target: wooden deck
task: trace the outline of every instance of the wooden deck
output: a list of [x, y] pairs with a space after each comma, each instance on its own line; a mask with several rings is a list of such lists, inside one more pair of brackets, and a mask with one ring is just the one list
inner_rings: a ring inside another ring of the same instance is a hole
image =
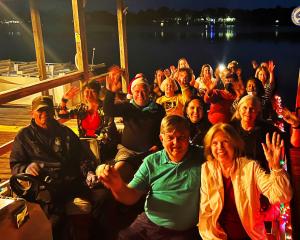
[[[0, 146], [14, 139], [18, 131], [29, 124], [31, 119], [30, 108], [29, 106], [19, 106], [7, 105], [0, 107]], [[0, 156], [0, 178], [1, 182], [7, 180], [11, 175], [9, 164], [9, 159], [10, 151]], [[77, 124], [75, 119], [64, 123], [71, 128], [77, 133]]]

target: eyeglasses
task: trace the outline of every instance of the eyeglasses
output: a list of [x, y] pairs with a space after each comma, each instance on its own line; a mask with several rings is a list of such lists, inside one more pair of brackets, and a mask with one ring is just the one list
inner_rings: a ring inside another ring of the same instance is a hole
[[179, 135], [177, 136], [168, 134], [164, 134], [164, 138], [167, 142], [171, 142], [175, 140], [175, 139], [179, 142], [183, 142], [188, 140], [189, 138], [189, 136], [185, 135]]

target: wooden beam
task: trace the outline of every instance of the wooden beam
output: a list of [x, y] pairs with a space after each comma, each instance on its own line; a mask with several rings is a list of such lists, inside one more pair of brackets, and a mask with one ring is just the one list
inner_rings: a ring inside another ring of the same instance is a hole
[[84, 80], [87, 81], [88, 79], [88, 70], [89, 72], [88, 65], [88, 56], [87, 51], [86, 34], [85, 19], [83, 5], [83, 0], [72, 0], [73, 18], [74, 25], [74, 29], [76, 48], [76, 61], [78, 68], [78, 70], [83, 72], [84, 76]]
[[9, 185], [9, 180], [5, 180], [7, 181], [1, 183], [0, 186], [0, 195], [10, 197], [12, 193]]
[[[40, 92], [46, 90], [67, 84], [76, 81], [82, 81], [84, 78], [83, 72], [81, 72], [77, 71], [77, 72], [70, 73], [66, 75], [47, 80], [40, 82], [31, 83], [24, 86], [0, 92], [0, 105], [8, 102]], [[104, 81], [106, 76], [108, 75], [108, 73], [104, 73], [99, 75], [94, 76], [90, 72], [88, 76], [88, 81], [96, 80], [97, 81]]]
[[11, 141], [7, 142], [4, 144], [0, 146], [0, 156], [2, 156], [2, 155], [7, 153], [7, 152], [11, 151], [13, 142], [15, 140], [9, 140]]
[[118, 30], [119, 42], [120, 58], [120, 62], [121, 68], [125, 69], [125, 73], [123, 77], [122, 78], [122, 91], [127, 94], [127, 86], [129, 82], [128, 60], [127, 40], [126, 29], [126, 17], [124, 11], [124, 1], [122, 0], [117, 0], [117, 10]]
[[43, 39], [41, 24], [39, 11], [38, 9], [36, 0], [30, 0], [30, 11], [31, 15], [32, 27], [34, 41], [36, 56], [38, 69], [39, 75], [39, 79], [42, 80], [47, 79], [47, 76], [45, 62], [45, 57]]
[[0, 105], [11, 101], [15, 100], [37, 93], [69, 83], [79, 80], [83, 80], [84, 74], [83, 76], [83, 72], [78, 71], [78, 72], [68, 74], [64, 76], [38, 82], [33, 83], [20, 87], [5, 91], [0, 92]]

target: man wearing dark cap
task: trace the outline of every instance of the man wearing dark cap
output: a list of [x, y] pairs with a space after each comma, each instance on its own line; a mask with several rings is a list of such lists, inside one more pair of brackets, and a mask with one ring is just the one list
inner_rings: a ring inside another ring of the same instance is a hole
[[[51, 177], [51, 189], [49, 190], [52, 204], [49, 213], [60, 217], [66, 214], [69, 214], [69, 219], [74, 224], [74, 219], [78, 220], [79, 216], [85, 220], [73, 229], [83, 232], [85, 227], [83, 223], [89, 224], [91, 206], [90, 202], [83, 199], [88, 199], [90, 192], [89, 188], [84, 183], [84, 177], [87, 173], [80, 170], [84, 163], [86, 166], [89, 162], [84, 160], [83, 152], [80, 141], [76, 134], [69, 128], [59, 123], [54, 117], [54, 107], [51, 97], [45, 96], [38, 96], [32, 102], [32, 119], [30, 125], [22, 129], [15, 138], [10, 157], [10, 166], [13, 175], [25, 173], [42, 178], [46, 175]], [[62, 225], [57, 223], [54, 227], [54, 238], [56, 233], [56, 226]], [[88, 233], [87, 236], [79, 239], [87, 239]], [[51, 168], [46, 166], [52, 166]]]

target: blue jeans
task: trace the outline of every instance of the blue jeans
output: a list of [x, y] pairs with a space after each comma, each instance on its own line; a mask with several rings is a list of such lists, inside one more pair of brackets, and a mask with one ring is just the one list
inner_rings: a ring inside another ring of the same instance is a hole
[[182, 231], [180, 231], [169, 229], [159, 226], [151, 222], [148, 218], [145, 213], [141, 213], [135, 220], [128, 228], [121, 231], [118, 236], [118, 240], [194, 240], [201, 239], [199, 235], [197, 227]]

